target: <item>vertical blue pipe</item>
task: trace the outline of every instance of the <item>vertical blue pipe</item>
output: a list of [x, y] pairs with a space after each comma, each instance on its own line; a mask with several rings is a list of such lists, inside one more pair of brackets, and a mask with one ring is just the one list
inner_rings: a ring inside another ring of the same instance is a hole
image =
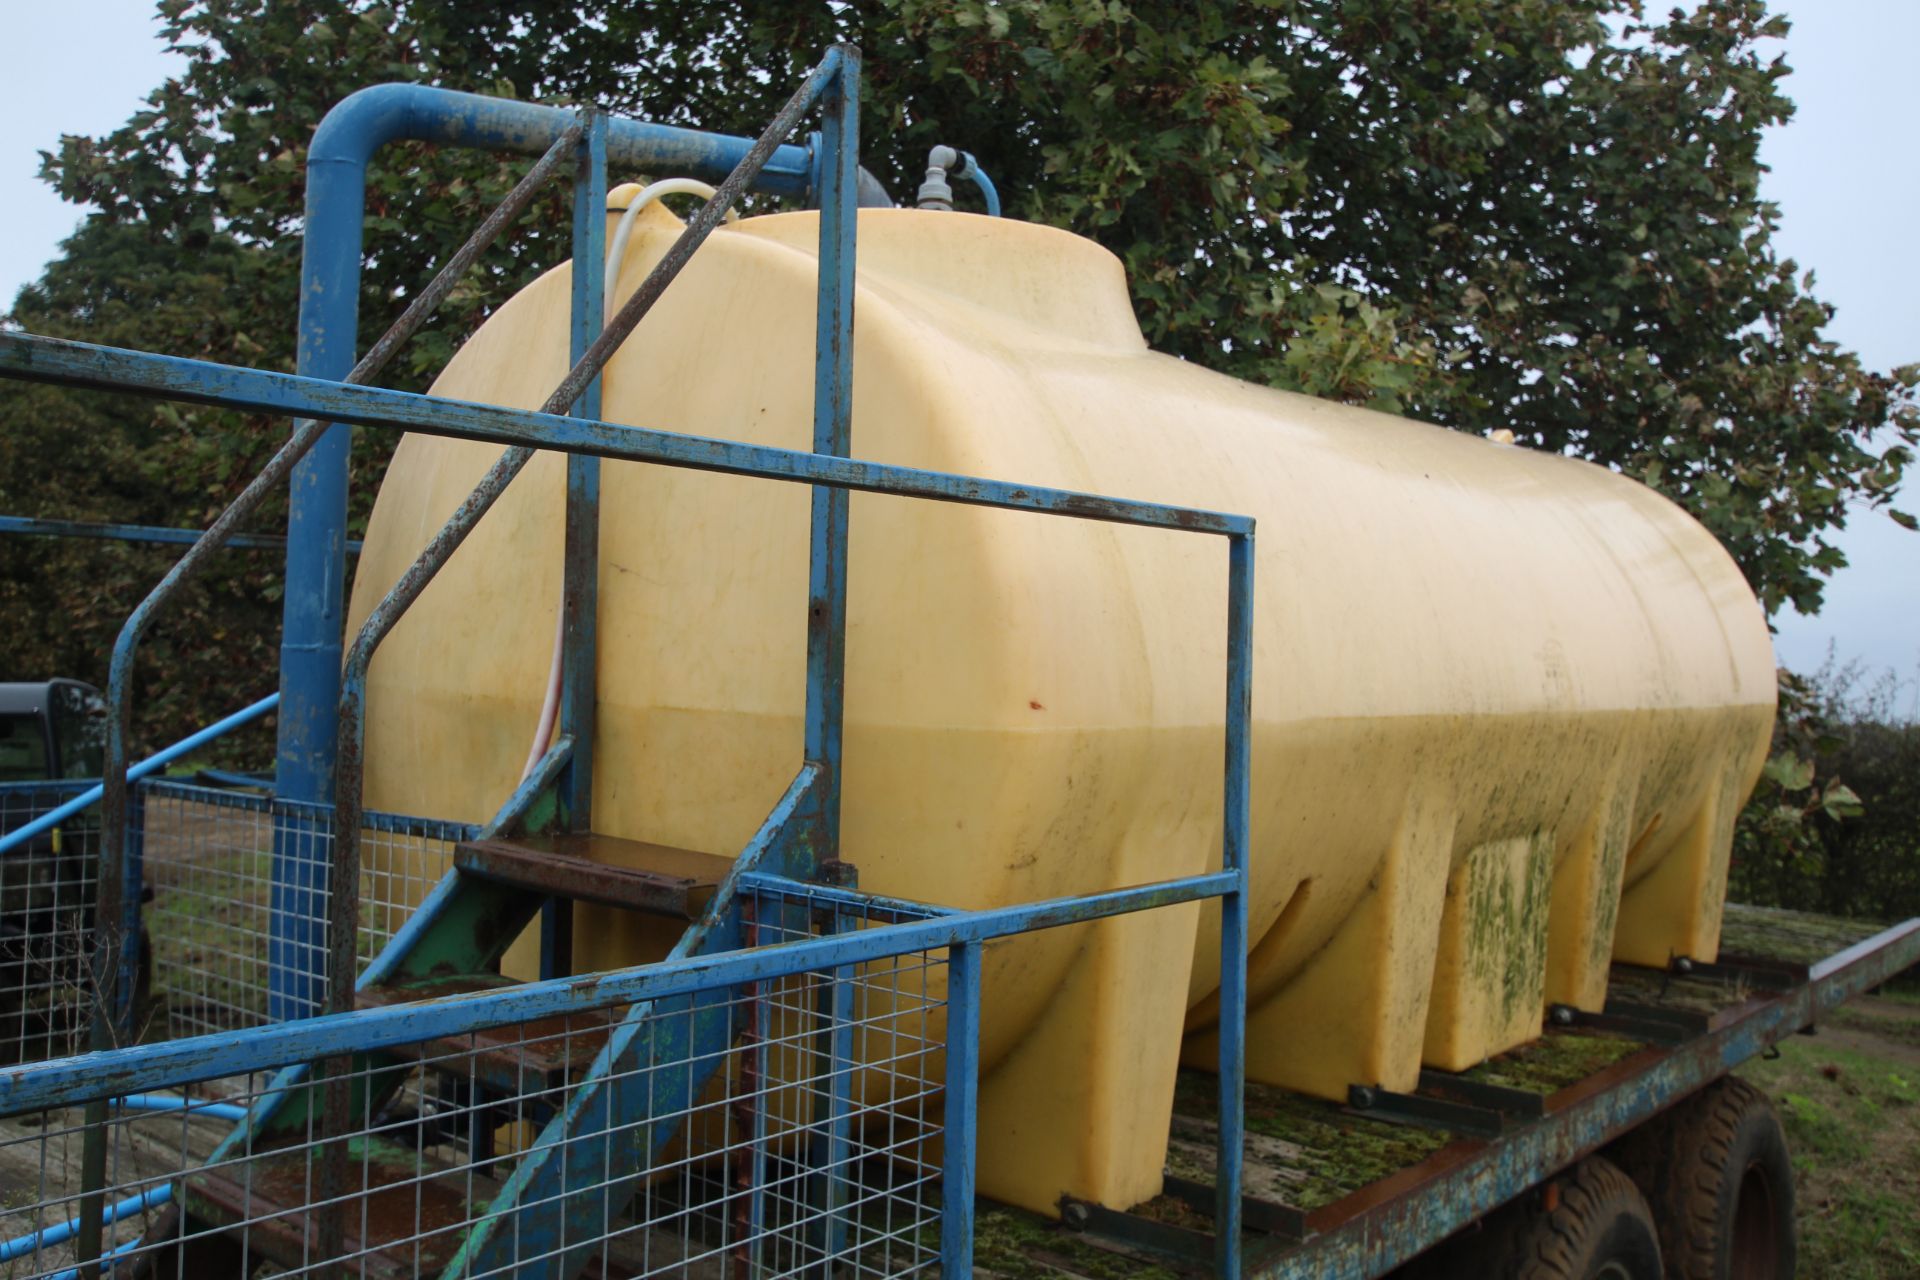
[[941, 1238], [942, 1276], [970, 1276], [972, 1272], [974, 1225], [976, 1116], [981, 987], [979, 943], [965, 942], [949, 947]]
[[[565, 537], [561, 607], [563, 621], [560, 732], [573, 740], [573, 750], [560, 782], [569, 831], [590, 831], [597, 685], [597, 627], [600, 458], [569, 453], [566, 466]], [[588, 107], [574, 185], [570, 362], [577, 363], [601, 332], [605, 314], [604, 285], [608, 117], [599, 110]], [[541, 909], [541, 977], [565, 977], [572, 972], [573, 904], [555, 899]], [[596, 376], [573, 407], [572, 415], [596, 421], [601, 414], [602, 380]]]
[[[366, 167], [384, 144], [402, 138], [531, 155], [544, 153], [572, 117], [567, 110], [411, 84], [388, 84], [362, 89], [336, 104], [317, 128], [308, 151], [305, 224], [296, 372], [313, 377], [342, 380], [355, 364]], [[291, 474], [281, 662], [277, 793], [282, 799], [326, 804], [332, 801], [343, 634], [344, 558], [350, 430], [337, 426], [325, 435]], [[269, 955], [269, 1014], [276, 1019], [304, 1016], [318, 1009], [323, 993], [326, 827], [315, 819], [289, 816], [275, 826]], [[637, 169], [658, 168], [720, 180], [750, 148], [751, 141], [623, 119], [613, 123], [600, 144]], [[802, 147], [781, 146], [752, 188], [791, 195], [807, 191], [810, 157]]]
[[1216, 1274], [1227, 1280], [1237, 1280], [1241, 1270], [1242, 1165], [1244, 1146], [1244, 1050], [1246, 1011], [1250, 798], [1250, 737], [1254, 544], [1252, 534], [1234, 534], [1229, 539], [1227, 694], [1222, 869], [1240, 877], [1237, 887], [1222, 896], [1220, 1019], [1218, 1047], [1218, 1148], [1216, 1160]]
[[[573, 830], [590, 830], [596, 695], [599, 506], [601, 459], [583, 453], [568, 455], [563, 595], [564, 633], [564, 680], [559, 729], [575, 743], [563, 782]], [[606, 250], [608, 117], [601, 111], [589, 109], [574, 197], [571, 361], [577, 363], [602, 331], [605, 312], [604, 281]], [[597, 421], [601, 415], [602, 379], [596, 376], [571, 410], [573, 417]]]
[[[335, 425], [291, 472], [278, 727], [277, 796], [284, 800], [325, 804], [331, 801], [341, 660], [350, 428]], [[305, 376], [342, 380], [355, 365], [366, 164], [385, 133], [327, 127], [333, 116], [317, 130], [309, 155], [296, 371]], [[277, 1021], [305, 1016], [319, 1009], [325, 977], [324, 907], [329, 866], [314, 818], [286, 814], [274, 825], [269, 956], [269, 1017]]]
[[[813, 449], [816, 453], [849, 456], [851, 439], [854, 282], [857, 184], [859, 54], [848, 46], [838, 46], [827, 55], [837, 59], [837, 72], [823, 94], [825, 117], [820, 143], [820, 216]], [[814, 863], [837, 855], [840, 811], [848, 534], [848, 493], [815, 485], [812, 496], [804, 759], [821, 767], [820, 784], [809, 797], [816, 803], [810, 855]], [[788, 874], [809, 877], [816, 867], [789, 867]]]

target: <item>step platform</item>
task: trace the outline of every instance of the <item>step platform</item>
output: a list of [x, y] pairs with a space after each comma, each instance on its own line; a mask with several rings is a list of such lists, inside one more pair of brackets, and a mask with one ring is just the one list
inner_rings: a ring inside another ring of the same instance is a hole
[[688, 921], [698, 919], [732, 866], [732, 859], [708, 853], [590, 833], [462, 842], [455, 847], [454, 864], [461, 873], [522, 889], [540, 896], [599, 904]]
[[[418, 1153], [400, 1144], [362, 1135], [349, 1138], [344, 1191], [346, 1273], [367, 1280], [402, 1280], [439, 1274], [459, 1249], [472, 1215], [465, 1172], [439, 1173], [422, 1167]], [[320, 1246], [313, 1202], [318, 1199], [322, 1176], [319, 1147], [306, 1146], [281, 1154], [269, 1154], [204, 1170], [186, 1179], [185, 1198], [192, 1219], [236, 1223], [223, 1233], [251, 1256], [291, 1270], [310, 1266]]]
[[[586, 1069], [604, 1046], [621, 1010], [602, 1009], [554, 1016], [470, 1034], [396, 1046], [386, 1051], [399, 1058], [429, 1063], [436, 1071], [468, 1078], [492, 1092], [509, 1098], [560, 1089]], [[386, 1007], [442, 997], [498, 990], [522, 985], [515, 980], [497, 975], [452, 975], [408, 980], [363, 988], [355, 994], [358, 1007]]]

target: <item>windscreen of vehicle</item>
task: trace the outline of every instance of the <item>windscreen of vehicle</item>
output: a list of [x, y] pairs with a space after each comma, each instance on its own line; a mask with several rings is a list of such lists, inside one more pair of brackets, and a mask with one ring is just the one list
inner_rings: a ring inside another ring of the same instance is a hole
[[49, 777], [46, 737], [41, 719], [30, 714], [0, 715], [0, 781], [21, 781], [42, 780]]

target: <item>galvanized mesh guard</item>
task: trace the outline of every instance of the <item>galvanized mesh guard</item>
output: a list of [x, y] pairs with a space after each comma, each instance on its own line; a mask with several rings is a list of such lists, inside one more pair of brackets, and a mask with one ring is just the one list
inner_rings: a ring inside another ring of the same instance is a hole
[[[247, 1076], [177, 1083], [167, 1097], [196, 1100], [197, 1111], [118, 1110], [110, 1121], [107, 1246], [123, 1257], [180, 1248], [181, 1275], [322, 1274], [397, 1276], [448, 1274], [474, 1226], [494, 1214], [510, 1259], [538, 1261], [541, 1215], [567, 1217], [570, 1204], [593, 1202], [606, 1217], [582, 1275], [737, 1277], [815, 1274], [829, 1261], [844, 1275], [902, 1276], [937, 1265], [946, 953], [936, 951], [701, 993], [690, 1004], [725, 1011], [729, 1031], [701, 1090], [675, 1097], [664, 1082], [685, 1079], [689, 1058], [641, 1057], [616, 1074], [647, 1103], [617, 1115], [611, 1139], [644, 1153], [638, 1183], [625, 1180], [608, 1154], [602, 1174], [571, 1183], [562, 1202], [514, 1203], [507, 1189], [516, 1169], [630, 1010], [618, 1005], [419, 1043], [351, 1062], [354, 1104], [344, 1135], [331, 1142], [309, 1116], [275, 1139], [245, 1139], [225, 1160], [202, 1167], [234, 1122], [206, 1100], [253, 1107], [270, 1091], [271, 1069], [297, 1064], [260, 1062]], [[0, 1120], [0, 1277], [53, 1276], [76, 1264], [66, 1224], [78, 1214], [83, 1118], [79, 1105]], [[760, 945], [864, 927], [866, 912], [777, 893], [756, 893], [742, 906], [750, 941]], [[683, 1044], [689, 1001], [645, 1013], [639, 1030], [660, 1045]], [[184, 1239], [156, 1239], [183, 1201], [187, 1212]], [[326, 1195], [328, 1150], [344, 1152], [333, 1197]], [[326, 1255], [328, 1205], [337, 1207], [338, 1256]], [[605, 1133], [562, 1138], [610, 1153]], [[494, 1274], [475, 1263], [451, 1274]]]
[[[94, 988], [88, 978], [92, 941], [92, 913], [99, 847], [98, 810], [88, 810], [42, 836], [0, 856], [0, 1065], [38, 1060], [74, 1052], [85, 1035], [87, 993]], [[12, 831], [71, 800], [91, 785], [86, 781], [0, 784], [0, 831]]]
[[[323, 868], [331, 854], [328, 813], [321, 807], [275, 802], [266, 796], [162, 782], [143, 787], [145, 880], [154, 897], [145, 912], [154, 958], [153, 991], [164, 998], [164, 1024], [152, 1033], [175, 1037], [241, 1029], [266, 1023], [273, 906], [273, 850], [276, 825], [302, 834], [285, 846]], [[475, 834], [470, 825], [378, 813], [365, 815], [359, 957], [363, 967], [401, 925], [422, 897], [450, 869], [453, 843]], [[284, 908], [326, 919], [326, 894], [309, 893], [285, 902]], [[324, 959], [325, 935], [320, 932], [312, 964]]]

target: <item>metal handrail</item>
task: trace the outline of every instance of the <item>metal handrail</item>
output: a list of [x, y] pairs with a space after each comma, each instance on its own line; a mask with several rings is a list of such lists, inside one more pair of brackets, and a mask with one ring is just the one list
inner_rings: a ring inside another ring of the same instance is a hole
[[[133, 666], [139, 643], [162, 609], [192, 579], [331, 428], [326, 420], [299, 421], [291, 437], [134, 610], [117, 636], [110, 661], [107, 697], [109, 716], [103, 776], [101, 861], [96, 890], [97, 961], [94, 967], [95, 1003], [89, 1022], [89, 1046], [96, 1050], [112, 1047], [124, 1016], [117, 991], [134, 976], [138, 931], [138, 900], [125, 892], [128, 792], [127, 734], [130, 723]], [[578, 138], [578, 126], [564, 132], [347, 376], [348, 383], [370, 381], [435, 312], [479, 255], [526, 209]], [[99, 1257], [106, 1163], [104, 1102], [89, 1105], [83, 1154], [78, 1257], [84, 1260]]]
[[[278, 705], [279, 695], [275, 693], [258, 700], [247, 707], [170, 745], [129, 768], [126, 775], [129, 784], [148, 776], [176, 760], [240, 727], [260, 719]], [[104, 792], [104, 779], [66, 802], [33, 820], [0, 836], [0, 855], [4, 855], [100, 801]]]
[[[328, 880], [337, 890], [329, 895], [327, 1008], [337, 1013], [351, 1006], [358, 916], [356, 886], [359, 872], [359, 817], [363, 791], [365, 685], [373, 653], [537, 451], [530, 445], [513, 445], [502, 454], [367, 617], [347, 657], [341, 683], [335, 788], [336, 798], [332, 864]], [[838, 48], [827, 53], [622, 307], [548, 397], [538, 412], [556, 415], [567, 413], [771, 158], [840, 67]]]

